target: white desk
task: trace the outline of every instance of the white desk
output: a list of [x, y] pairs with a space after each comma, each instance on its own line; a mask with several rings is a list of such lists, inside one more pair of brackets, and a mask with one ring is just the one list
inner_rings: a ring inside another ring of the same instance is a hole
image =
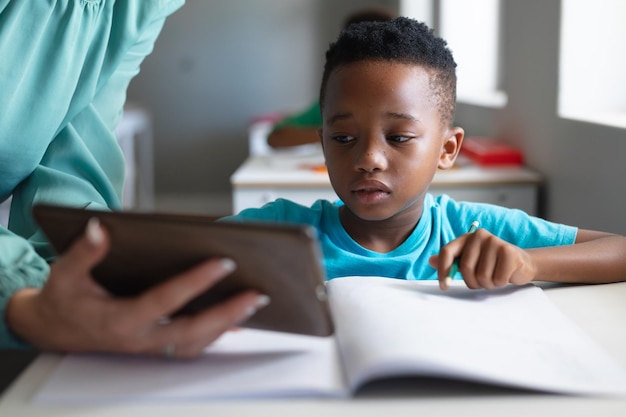
[[[323, 157], [320, 151], [311, 151], [307, 154], [277, 153], [270, 155], [258, 155], [249, 157], [230, 178], [233, 191], [233, 212], [237, 213], [247, 207], [258, 207], [277, 198], [286, 198], [308, 206], [318, 199], [336, 200], [337, 196], [332, 189], [326, 172], [310, 168], [323, 165]], [[486, 168], [471, 164], [466, 160], [460, 160], [456, 168], [437, 172], [430, 189], [433, 194], [447, 193], [455, 200], [485, 202], [513, 208], [519, 208], [536, 216], [538, 209], [538, 194], [542, 178], [538, 173], [523, 167], [508, 167]]]
[[[36, 405], [31, 403], [31, 399], [59, 361], [59, 355], [46, 354], [39, 357], [0, 398], [0, 415], [10, 417], [51, 417], [100, 416], [133, 417], [137, 416], [170, 417], [178, 415], [210, 417], [221, 416], [323, 417], [346, 416], [372, 417], [389, 416], [446, 416], [481, 417], [550, 416], [583, 417], [626, 416], [626, 398], [579, 397], [531, 393], [451, 382], [422, 380], [399, 383], [386, 383], [361, 393], [353, 400], [309, 399], [230, 401], [184, 402], [149, 404], [79, 405]], [[546, 286], [547, 295], [559, 308], [611, 354], [622, 366], [626, 367], [626, 329], [624, 322], [626, 315], [626, 283], [591, 286]]]

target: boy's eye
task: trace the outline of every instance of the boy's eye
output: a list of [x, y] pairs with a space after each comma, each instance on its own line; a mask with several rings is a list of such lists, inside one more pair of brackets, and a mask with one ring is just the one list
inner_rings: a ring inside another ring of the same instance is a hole
[[336, 135], [332, 137], [333, 140], [340, 143], [347, 143], [353, 141], [355, 138], [353, 136], [345, 135]]
[[411, 139], [412, 139], [412, 137], [400, 135], [392, 135], [387, 137], [387, 140], [398, 143], [405, 142]]

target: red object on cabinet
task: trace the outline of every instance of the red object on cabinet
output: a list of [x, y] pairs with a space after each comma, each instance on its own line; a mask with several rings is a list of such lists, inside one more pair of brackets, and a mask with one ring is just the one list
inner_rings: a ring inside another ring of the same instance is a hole
[[467, 137], [463, 142], [461, 149], [461, 153], [479, 165], [522, 165], [524, 160], [522, 151], [504, 142], [486, 137]]

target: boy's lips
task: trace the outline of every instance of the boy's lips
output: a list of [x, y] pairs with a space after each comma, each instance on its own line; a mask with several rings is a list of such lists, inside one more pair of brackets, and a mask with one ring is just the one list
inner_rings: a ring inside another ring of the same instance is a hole
[[351, 189], [352, 192], [377, 192], [390, 193], [391, 191], [389, 187], [382, 182], [375, 180], [363, 180], [365, 181], [360, 181], [352, 186]]
[[355, 184], [351, 188], [352, 194], [363, 204], [373, 204], [381, 202], [389, 197], [391, 193], [391, 189], [385, 184], [379, 181], [373, 180], [368, 180], [364, 181], [361, 181]]

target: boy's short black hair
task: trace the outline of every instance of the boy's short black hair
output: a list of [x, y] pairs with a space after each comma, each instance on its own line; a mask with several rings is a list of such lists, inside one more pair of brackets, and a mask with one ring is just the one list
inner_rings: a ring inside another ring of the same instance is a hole
[[331, 43], [326, 53], [326, 58], [320, 91], [320, 105], [323, 109], [327, 81], [330, 75], [338, 67], [358, 61], [384, 61], [418, 65], [422, 66], [431, 72], [430, 85], [444, 125], [451, 125], [454, 119], [456, 96], [456, 64], [445, 40], [435, 36], [432, 30], [423, 23], [404, 17], [399, 17], [389, 21], [377, 22], [365, 22], [352, 24], [341, 32], [336, 42]]

